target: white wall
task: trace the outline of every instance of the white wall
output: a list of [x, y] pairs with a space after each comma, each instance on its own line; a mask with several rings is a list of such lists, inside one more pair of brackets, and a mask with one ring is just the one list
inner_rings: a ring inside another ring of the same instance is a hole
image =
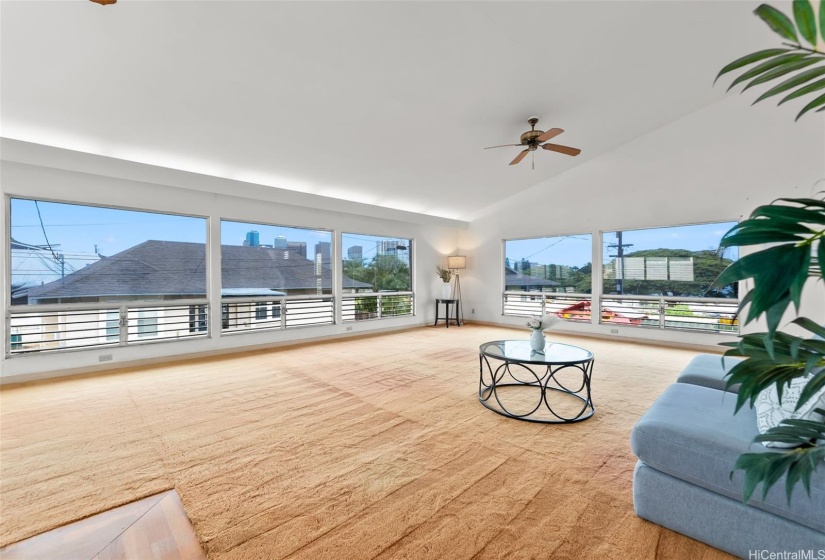
[[[347, 335], [349, 326], [356, 333], [427, 324], [434, 319], [433, 301], [441, 284], [433, 272], [436, 264], [446, 265], [444, 256], [459, 251], [468, 256], [468, 269], [461, 274], [466, 319], [521, 327], [524, 319], [501, 316], [502, 270], [502, 239], [584, 233], [607, 231], [739, 219], [757, 206], [782, 196], [809, 196], [824, 186], [815, 182], [825, 177], [825, 126], [819, 114], [794, 124], [793, 113], [765, 105], [751, 107], [744, 97], [731, 96], [491, 207], [467, 223], [343, 201], [8, 140], [3, 140], [0, 186], [4, 195], [31, 197], [158, 210], [270, 223], [414, 238], [415, 242], [414, 280], [416, 293], [416, 317], [277, 332], [248, 334], [182, 342], [105, 350], [116, 354], [107, 367], [117, 367], [133, 361], [287, 343], [291, 341]], [[10, 382], [99, 368], [97, 351], [18, 357], [0, 360], [0, 382]], [[618, 336], [609, 332], [617, 326], [566, 324], [559, 329], [611, 336], [712, 346], [725, 338], [715, 335], [620, 327]], [[815, 297], [806, 296], [803, 312], [821, 321], [825, 306], [821, 283]], [[8, 294], [5, 257], [0, 264], [2, 292]], [[213, 299], [213, 324], [219, 324], [217, 299]], [[599, 255], [594, 255], [595, 276], [599, 276]], [[1, 214], [0, 225], [7, 232], [7, 215]], [[552, 165], [553, 154], [544, 154], [545, 164]]]
[[[191, 214], [210, 217], [212, 239], [219, 235], [219, 218], [292, 226], [333, 229], [336, 236], [343, 231], [414, 239], [414, 261], [415, 317], [409, 317], [269, 332], [239, 334], [221, 337], [218, 329], [213, 329], [212, 338], [91, 351], [70, 351], [52, 354], [18, 356], [0, 359], [0, 382], [5, 383], [48, 377], [99, 368], [99, 354], [114, 354], [114, 360], [105, 364], [108, 369], [139, 360], [162, 359], [189, 353], [213, 353], [241, 347], [269, 346], [297, 340], [316, 339], [425, 324], [434, 320], [434, 300], [440, 283], [435, 274], [435, 266], [447, 264], [444, 256], [456, 250], [459, 230], [467, 225], [463, 222], [418, 216], [418, 224], [409, 220], [412, 214], [265, 187], [164, 169], [41, 146], [4, 140], [0, 182], [4, 195]], [[220, 325], [220, 300], [213, 289], [211, 325]], [[1, 268], [4, 294], [8, 294], [7, 248], [5, 244]], [[8, 232], [8, 216], [3, 211], [0, 226]], [[153, 182], [131, 180], [126, 177], [139, 177]], [[213, 243], [213, 259], [220, 249]], [[48, 162], [50, 166], [22, 162]], [[279, 199], [287, 199], [294, 204], [285, 204]], [[383, 212], [394, 219], [379, 217]], [[218, 194], [214, 191], [228, 192], [234, 195]], [[332, 211], [337, 206], [347, 211]]]
[[[825, 188], [825, 183], [813, 184], [825, 176], [825, 124], [819, 115], [793, 123], [794, 113], [765, 104], [751, 107], [747, 96], [731, 96], [620, 147], [596, 159], [505, 200], [471, 220], [470, 228], [460, 232], [460, 250], [468, 255], [470, 267], [461, 277], [466, 309], [475, 310], [470, 319], [521, 326], [523, 319], [501, 316], [502, 272], [502, 239], [525, 237], [591, 233], [598, 240], [599, 232], [716, 221], [733, 221], [749, 214], [754, 207], [780, 197], [805, 197]], [[725, 338], [712, 334], [663, 332], [653, 329], [618, 327], [618, 336], [713, 345]], [[822, 316], [825, 309], [820, 282], [816, 297], [807, 297], [804, 311], [813, 317]], [[584, 330], [609, 336], [614, 326], [564, 324], [563, 330]], [[542, 165], [553, 165], [552, 154], [540, 154]]]

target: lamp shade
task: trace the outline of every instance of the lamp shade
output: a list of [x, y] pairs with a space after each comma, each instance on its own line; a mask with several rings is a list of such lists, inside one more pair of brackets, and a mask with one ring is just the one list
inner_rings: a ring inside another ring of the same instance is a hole
[[447, 269], [466, 269], [466, 256], [448, 256], [447, 260], [448, 262]]

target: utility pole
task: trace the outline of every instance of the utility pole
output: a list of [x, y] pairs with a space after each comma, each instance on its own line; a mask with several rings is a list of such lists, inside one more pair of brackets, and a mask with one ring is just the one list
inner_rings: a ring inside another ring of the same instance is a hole
[[616, 257], [618, 265], [616, 271], [616, 289], [618, 294], [624, 294], [623, 288], [624, 272], [624, 250], [627, 246], [632, 248], [633, 244], [622, 244], [622, 232], [620, 231], [616, 231], [617, 243], [608, 245], [608, 248], [617, 248], [617, 255], [607, 255], [610, 257]]

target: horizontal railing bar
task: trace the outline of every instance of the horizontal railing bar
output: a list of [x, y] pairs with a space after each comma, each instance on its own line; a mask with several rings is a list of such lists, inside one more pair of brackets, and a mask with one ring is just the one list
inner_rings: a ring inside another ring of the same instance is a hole
[[[92, 339], [100, 339], [105, 337], [106, 335], [95, 334], [94, 336], [67, 336], [51, 339], [53, 340], [47, 340], [43, 339], [44, 336], [57, 333], [62, 334], [66, 334], [66, 331], [54, 331], [56, 332], [42, 333], [26, 333], [22, 336], [27, 336], [27, 339], [22, 341], [23, 344], [30, 343], [43, 343], [72, 341]], [[89, 331], [73, 331], [79, 333], [86, 333]]]
[[[75, 321], [56, 323], [47, 323], [48, 326], [60, 324], [74, 326], [78, 325], [91, 324], [102, 325], [108, 322], [112, 322], [119, 321], [119, 315], [117, 318], [103, 319], [93, 319], [82, 321]], [[17, 325], [11, 324], [11, 328], [37, 327], [43, 325], [27, 325], [29, 324]], [[54, 317], [54, 315], [47, 315], [47, 317]], [[13, 316], [12, 320], [16, 318]], [[61, 331], [54, 331], [57, 332], [63, 332]]]
[[276, 304], [282, 301], [291, 301], [291, 302], [304, 300], [309, 301], [330, 301], [334, 300], [334, 295], [328, 294], [321, 294], [317, 295], [300, 295], [278, 296], [235, 297], [221, 297], [221, 304], [262, 303], [272, 303]]
[[415, 293], [411, 291], [399, 291], [397, 292], [370, 292], [350, 293], [346, 293], [342, 294], [342, 299], [356, 299], [360, 297], [375, 297], [379, 296], [383, 297], [406, 296], [411, 296]]
[[202, 336], [206, 336], [206, 331], [197, 331], [191, 333], [189, 332], [181, 334], [169, 333], [171, 332], [163, 333], [164, 332], [156, 333], [147, 333], [141, 336], [137, 333], [129, 333], [128, 340], [129, 344], [146, 340], [166, 340], [176, 338], [192, 338]]
[[[58, 316], [70, 318], [71, 317], [84, 317], [90, 315], [98, 315], [106, 313], [117, 313], [119, 318], [120, 311], [117, 307], [113, 309], [93, 309], [69, 312], [63, 311], [57, 311], [45, 312], [41, 314], [33, 314], [29, 313], [21, 314], [12, 314], [10, 319], [39, 319]], [[97, 318], [93, 321], [100, 321], [107, 320], [106, 318]], [[114, 318], [112, 318], [108, 320], [114, 320]], [[83, 321], [76, 321], [79, 323]]]
[[[156, 321], [161, 324], [173, 325], [178, 324], [183, 324], [191, 322], [205, 321], [207, 319], [198, 319], [196, 316], [194, 319], [190, 320], [188, 315], [168, 315], [149, 317], [140, 317], [134, 314], [129, 314], [127, 318], [129, 322], [146, 321]], [[166, 320], [168, 319], [181, 319], [179, 320]]]
[[184, 307], [192, 305], [208, 305], [209, 300], [205, 299], [179, 299], [175, 300], [167, 300], [149, 301], [141, 302], [137, 301], [123, 302], [100, 302], [65, 304], [47, 304], [39, 305], [35, 304], [23, 305], [13, 305], [8, 307], [7, 312], [12, 314], [35, 313], [40, 313], [58, 311], [108, 310], [115, 310], [125, 307], [129, 309], [144, 308], [149, 308]]
[[[63, 347], [36, 349], [28, 351], [11, 351], [6, 354], [10, 357], [18, 357], [24, 354], [28, 355], [36, 353], [64, 353], [81, 352], [96, 348], [109, 348], [124, 347], [118, 342], [113, 342], [102, 343], [91, 345], [84, 345]], [[125, 347], [138, 345], [151, 344], [168, 344], [191, 338], [208, 338], [208, 332], [204, 332], [187, 336], [175, 337], [155, 337], [142, 340], [128, 340]], [[30, 343], [24, 342], [16, 342], [12, 344], [21, 344], [25, 345]]]
[[727, 298], [707, 298], [697, 297], [675, 296], [650, 296], [622, 294], [605, 294], [601, 296], [602, 300], [627, 300], [659, 301], [685, 303], [719, 303], [735, 305], [739, 305], [739, 299]]
[[505, 296], [510, 295], [518, 295], [540, 297], [542, 296], [547, 297], [555, 297], [586, 298], [588, 299], [592, 297], [592, 294], [568, 292], [550, 292], [528, 291], [511, 291], [502, 292]]

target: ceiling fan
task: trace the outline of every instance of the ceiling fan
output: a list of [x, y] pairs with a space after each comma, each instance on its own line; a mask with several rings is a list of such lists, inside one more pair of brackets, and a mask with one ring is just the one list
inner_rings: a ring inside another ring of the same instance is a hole
[[539, 148], [560, 153], [571, 156], [576, 156], [582, 153], [580, 149], [546, 142], [565, 131], [559, 128], [552, 128], [546, 131], [536, 130], [535, 127], [539, 119], [536, 117], [530, 117], [527, 122], [531, 125], [531, 130], [523, 133], [520, 138], [520, 143], [488, 147], [483, 149], [516, 146], [520, 146], [526, 148], [518, 154], [514, 160], [510, 162], [510, 165], [518, 164], [530, 152], [534, 152]]

